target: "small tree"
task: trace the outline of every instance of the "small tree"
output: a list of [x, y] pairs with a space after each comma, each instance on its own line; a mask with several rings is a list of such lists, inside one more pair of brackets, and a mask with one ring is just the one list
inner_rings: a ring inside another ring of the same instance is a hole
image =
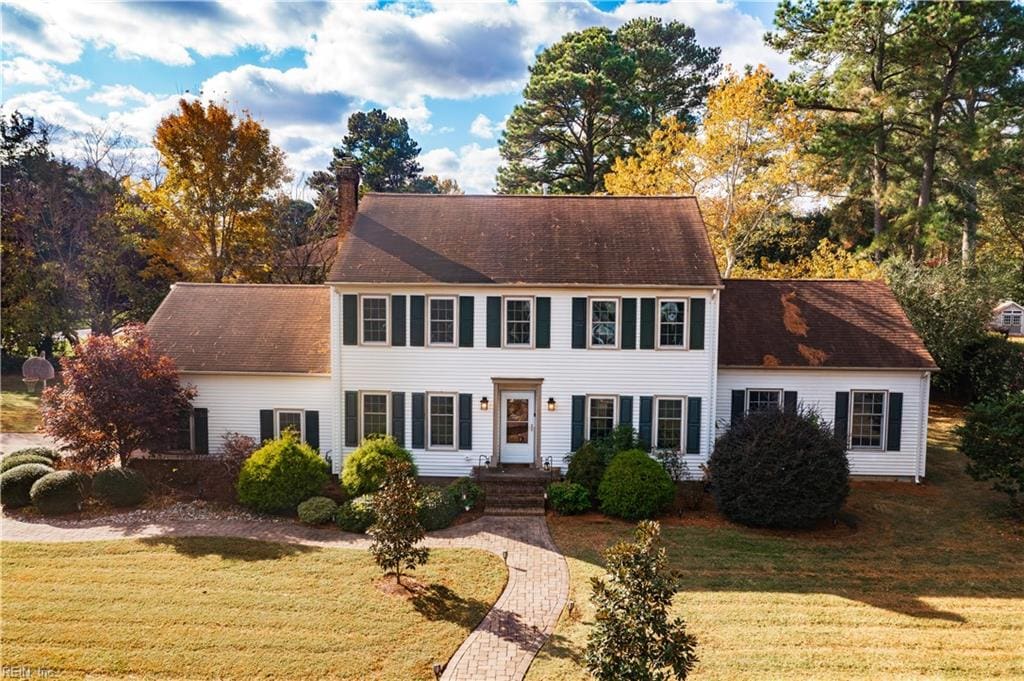
[[970, 459], [966, 471], [976, 480], [991, 481], [993, 489], [1006, 493], [1017, 511], [1024, 514], [1024, 393], [1018, 393], [1007, 397], [987, 400], [973, 406], [967, 414], [964, 424], [956, 428], [960, 439], [960, 451]]
[[608, 574], [605, 579], [592, 578], [593, 601], [597, 607], [596, 622], [588, 640], [586, 655], [587, 669], [600, 681], [627, 679], [634, 681], [666, 681], [670, 679], [685, 679], [696, 662], [696, 638], [685, 632], [685, 623], [682, 618], [668, 619], [668, 609], [675, 591], [670, 574], [665, 570], [666, 552], [660, 545], [660, 525], [653, 521], [643, 521], [635, 528], [635, 542], [620, 542], [605, 552]]
[[415, 546], [425, 537], [425, 531], [418, 517], [417, 506], [419, 491], [410, 463], [399, 460], [388, 461], [384, 483], [372, 498], [376, 521], [367, 531], [373, 540], [369, 551], [385, 574], [394, 573], [397, 583], [401, 584], [402, 571], [414, 569], [427, 561], [429, 553], [428, 548]]
[[62, 384], [46, 388], [41, 397], [43, 429], [51, 437], [65, 442], [74, 454], [73, 460], [79, 464], [94, 467], [105, 465], [117, 458], [123, 466], [133, 451], [169, 440], [179, 427], [180, 417], [196, 394], [195, 388], [182, 388], [173, 360], [155, 352], [144, 326], [131, 325], [115, 336], [92, 336], [78, 346], [75, 355], [63, 361]]

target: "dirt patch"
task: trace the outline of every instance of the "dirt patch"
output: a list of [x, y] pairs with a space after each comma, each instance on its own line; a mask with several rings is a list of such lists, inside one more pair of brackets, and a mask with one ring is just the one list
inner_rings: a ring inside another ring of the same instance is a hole
[[415, 577], [408, 575], [403, 575], [400, 584], [396, 582], [393, 575], [388, 575], [378, 579], [374, 583], [375, 588], [386, 595], [398, 597], [410, 600], [424, 595], [430, 590], [429, 586], [419, 581]]

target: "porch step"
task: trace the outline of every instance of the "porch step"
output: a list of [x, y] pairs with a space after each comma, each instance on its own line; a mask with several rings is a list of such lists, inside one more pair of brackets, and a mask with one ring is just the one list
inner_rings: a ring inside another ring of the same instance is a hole
[[543, 506], [539, 507], [521, 508], [493, 507], [488, 503], [484, 513], [495, 516], [545, 516], [545, 511]]
[[507, 467], [501, 468], [479, 467], [474, 470], [474, 474], [485, 493], [485, 513], [493, 515], [543, 515], [545, 508], [545, 491], [548, 483], [559, 479], [559, 472], [555, 470], [545, 471], [541, 469], [525, 467]]

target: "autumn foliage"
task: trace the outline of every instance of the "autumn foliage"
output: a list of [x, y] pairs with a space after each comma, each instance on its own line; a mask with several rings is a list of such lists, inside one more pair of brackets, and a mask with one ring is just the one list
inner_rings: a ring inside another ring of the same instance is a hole
[[74, 355], [63, 361], [62, 384], [49, 387], [43, 392], [41, 405], [44, 432], [68, 445], [72, 461], [84, 467], [97, 468], [118, 460], [123, 465], [134, 450], [169, 441], [178, 427], [181, 413], [188, 408], [196, 390], [181, 386], [174, 363], [171, 359], [156, 352], [144, 327], [132, 324], [115, 336], [91, 336], [78, 346]]

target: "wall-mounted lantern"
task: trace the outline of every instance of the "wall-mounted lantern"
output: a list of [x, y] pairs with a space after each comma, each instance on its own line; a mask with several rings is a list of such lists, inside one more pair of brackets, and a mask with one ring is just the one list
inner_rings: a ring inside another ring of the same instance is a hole
[[547, 407], [548, 411], [554, 412], [556, 409], [556, 402], [553, 397], [549, 397], [547, 401]]
[[489, 402], [488, 398], [485, 396], [481, 398], [480, 403], [480, 409], [483, 411], [487, 411], [489, 407]]

